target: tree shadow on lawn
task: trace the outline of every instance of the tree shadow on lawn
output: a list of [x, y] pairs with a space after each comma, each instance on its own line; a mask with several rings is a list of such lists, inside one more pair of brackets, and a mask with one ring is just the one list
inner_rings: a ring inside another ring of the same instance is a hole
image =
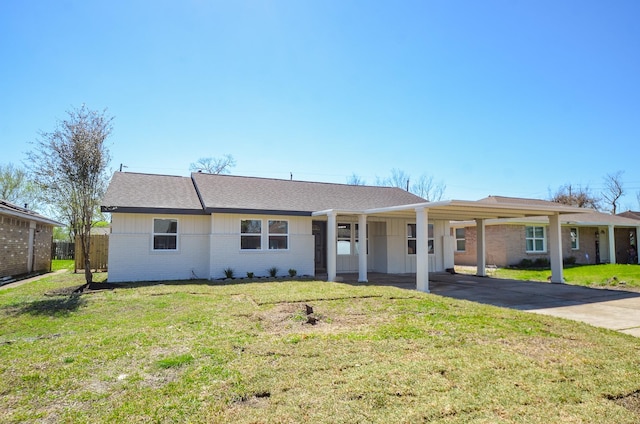
[[26, 302], [20, 305], [15, 305], [11, 308], [14, 315], [27, 314], [38, 316], [48, 316], [55, 317], [66, 316], [75, 311], [86, 304], [86, 300], [76, 294], [71, 296], [59, 297], [30, 302]]

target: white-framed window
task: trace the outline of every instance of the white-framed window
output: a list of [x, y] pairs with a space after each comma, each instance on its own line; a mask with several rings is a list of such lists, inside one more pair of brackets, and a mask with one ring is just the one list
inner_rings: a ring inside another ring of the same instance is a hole
[[338, 223], [337, 228], [337, 255], [351, 255], [351, 223]]
[[456, 252], [465, 252], [466, 250], [466, 233], [465, 228], [455, 228]]
[[546, 246], [545, 227], [541, 226], [527, 226], [525, 230], [526, 248], [527, 252], [537, 253], [541, 253], [546, 252]]
[[288, 221], [284, 220], [268, 220], [268, 244], [270, 250], [288, 250]]
[[[407, 224], [407, 254], [412, 255], [416, 255], [417, 243], [417, 224]], [[433, 224], [428, 224], [428, 254], [434, 254], [434, 229]]]
[[158, 218], [153, 218], [153, 250], [163, 250], [174, 251], [178, 249], [178, 219]]
[[571, 247], [572, 250], [578, 250], [579, 248], [579, 232], [577, 227], [572, 227], [571, 229], [570, 227]]
[[254, 219], [247, 219], [245, 220], [241, 220], [240, 225], [240, 232], [241, 250], [262, 250], [262, 221]]

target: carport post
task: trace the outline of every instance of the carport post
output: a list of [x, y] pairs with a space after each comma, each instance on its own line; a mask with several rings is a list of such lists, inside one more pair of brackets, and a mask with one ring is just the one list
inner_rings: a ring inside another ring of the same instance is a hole
[[551, 271], [552, 272], [551, 279], [552, 283], [564, 283], [563, 276], [562, 248], [560, 217], [558, 213], [553, 215], [549, 216], [549, 247]]
[[482, 277], [486, 276], [486, 263], [485, 240], [485, 219], [476, 219], [477, 247], [477, 271], [476, 275]]
[[358, 282], [368, 282], [367, 275], [367, 215], [361, 214], [358, 218], [358, 244], [359, 266], [359, 275]]
[[608, 226], [608, 230], [609, 254], [609, 263], [612, 264], [616, 264], [617, 262], [616, 251], [615, 236], [615, 232], [613, 224]]
[[640, 255], [638, 252], [638, 243], [640, 235], [640, 226], [638, 227], [636, 227], [635, 242], [635, 246], [634, 246], [636, 250], [637, 263], [640, 264]]
[[328, 221], [327, 226], [327, 281], [335, 281], [337, 272], [336, 273], [337, 250], [336, 238], [337, 222], [337, 217], [335, 212], [330, 211], [327, 216]]
[[428, 209], [423, 207], [421, 208], [416, 208], [416, 290], [429, 293], [429, 265], [428, 224]]

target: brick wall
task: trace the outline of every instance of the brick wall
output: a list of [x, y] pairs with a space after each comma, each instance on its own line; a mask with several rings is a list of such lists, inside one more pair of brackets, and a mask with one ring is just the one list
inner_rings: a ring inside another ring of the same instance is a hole
[[[0, 277], [24, 274], [30, 271], [28, 268], [29, 258], [29, 235], [30, 221], [10, 216], [0, 215]], [[53, 227], [39, 224], [36, 226], [34, 250], [34, 271], [49, 271], [50, 267], [52, 235]]]
[[[502, 267], [518, 264], [524, 259], [528, 259], [534, 261], [539, 258], [549, 259], [549, 253], [532, 253], [526, 252], [525, 225], [490, 225], [485, 227], [486, 235], [485, 240], [486, 264]], [[579, 227], [579, 247], [575, 250], [571, 248], [571, 240], [570, 227], [563, 226], [561, 230], [563, 259], [574, 257], [577, 264], [595, 264], [595, 237], [596, 227]], [[477, 257], [477, 237], [476, 226], [465, 228], [466, 247], [465, 252], [455, 252], [455, 265], [475, 266]], [[541, 224], [547, 228], [547, 243], [549, 235], [547, 225]], [[617, 251], [623, 248], [617, 246]]]

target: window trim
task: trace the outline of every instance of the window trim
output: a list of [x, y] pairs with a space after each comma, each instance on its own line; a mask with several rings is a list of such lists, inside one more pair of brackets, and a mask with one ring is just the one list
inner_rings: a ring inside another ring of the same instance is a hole
[[[579, 228], [577, 227], [570, 227], [571, 249], [572, 250], [579, 250], [579, 239], [580, 241]], [[575, 245], [574, 247], [574, 242], [572, 234], [573, 234], [573, 230], [575, 230]]]
[[[240, 219], [240, 250], [244, 252], [249, 252], [262, 251], [263, 242], [262, 238], [263, 234], [263, 219], [248, 218], [246, 219]], [[243, 233], [243, 221], [256, 221], [260, 223], [260, 233]], [[258, 248], [243, 248], [243, 242], [242, 244], [243, 237], [250, 237], [259, 239], [259, 243]]]
[[[151, 248], [152, 252], [175, 252], [179, 251], [179, 228], [180, 226], [178, 218], [153, 217], [151, 221], [152, 228], [151, 231]], [[158, 220], [171, 221], [175, 221], [176, 225], [176, 233], [160, 233], [155, 231], [155, 222]], [[175, 237], [175, 248], [171, 249], [167, 248], [156, 248], [155, 240], [156, 236], [168, 236]]]
[[[525, 249], [526, 253], [534, 253], [538, 254], [547, 252], [546, 233], [546, 227], [537, 225], [529, 225], [525, 227]], [[542, 240], [542, 250], [536, 250], [536, 240]], [[542, 228], [542, 237], [536, 237], [536, 228]], [[530, 228], [534, 229], [533, 230], [533, 237], [529, 237], [527, 234], [527, 230]], [[533, 241], [532, 245], [533, 249], [529, 250], [527, 245], [529, 240]]]
[[[454, 228], [455, 250], [456, 248], [455, 252], [462, 253], [466, 252], [466, 228], [464, 227], [457, 227], [459, 228]], [[460, 250], [458, 247], [458, 242], [461, 241], [464, 243], [464, 249]], [[462, 230], [464, 232], [462, 237], [458, 237], [458, 230]]]
[[[353, 255], [354, 251], [352, 246], [353, 234], [353, 227], [354, 229], [353, 223], [349, 222], [340, 222], [336, 224], [336, 256], [349, 256]], [[340, 225], [348, 226], [349, 230], [349, 237], [340, 236]], [[347, 242], [348, 240], [349, 252], [347, 253], [341, 253], [339, 247], [341, 242]]]
[[[289, 250], [289, 221], [281, 219], [267, 219], [267, 230], [268, 250], [273, 251], [282, 251]], [[285, 237], [286, 243], [286, 248], [271, 248], [271, 236], [276, 237]], [[271, 222], [282, 222], [286, 223], [286, 233], [271, 233]]]

